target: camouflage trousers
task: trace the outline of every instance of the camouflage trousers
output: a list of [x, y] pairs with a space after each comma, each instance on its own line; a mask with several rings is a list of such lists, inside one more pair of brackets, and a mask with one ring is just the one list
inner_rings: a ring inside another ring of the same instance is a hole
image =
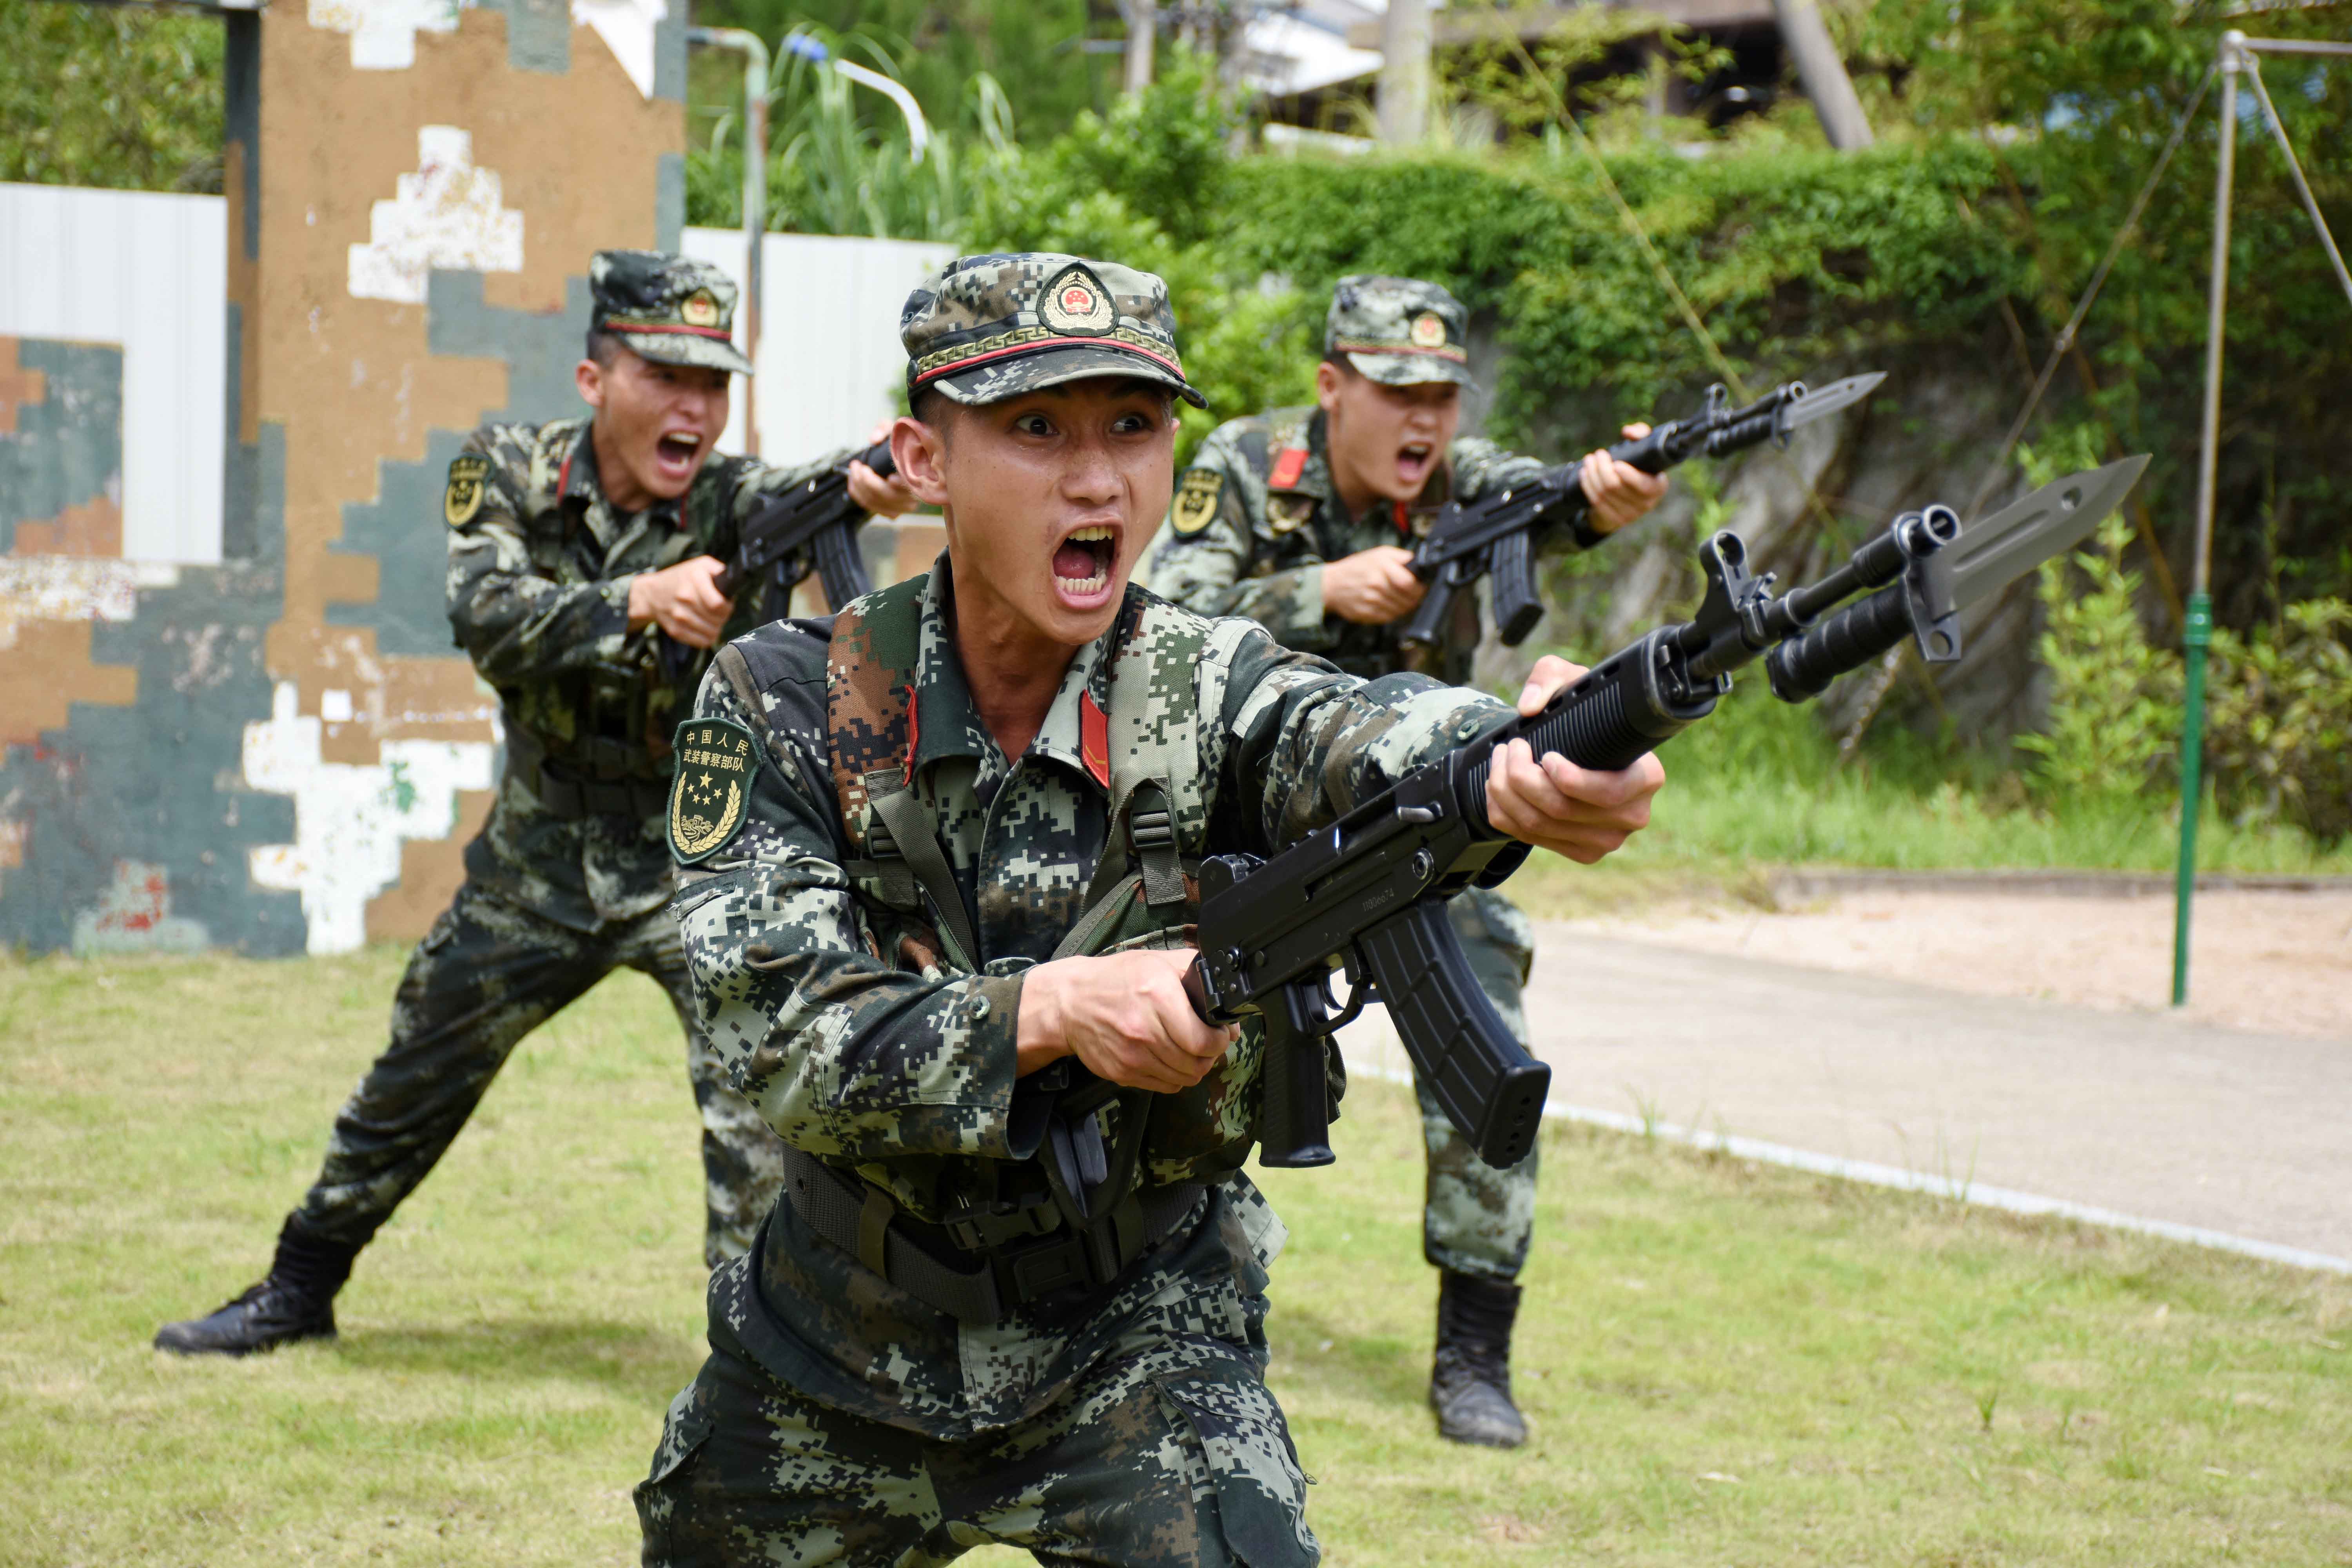
[[[1502, 1170], [1486, 1163], [1451, 1123], [1416, 1075], [1415, 1088], [1423, 1122], [1427, 1170], [1424, 1212], [1424, 1256], [1435, 1267], [1507, 1282], [1517, 1279], [1531, 1241], [1538, 1158], [1533, 1148], [1520, 1163]], [[1450, 917], [1480, 986], [1515, 1036], [1524, 1042], [1527, 1031], [1520, 996], [1532, 963], [1532, 931], [1525, 915], [1496, 889], [1470, 889], [1451, 900]]]
[[1304, 1520], [1306, 1476], [1256, 1359], [1242, 1347], [1207, 1335], [1139, 1334], [1094, 1366], [1041, 1414], [1015, 1426], [961, 1442], [933, 1439], [831, 1407], [776, 1380], [750, 1361], [714, 1317], [711, 1356], [671, 1406], [649, 1478], [635, 1489], [646, 1568], [760, 1563], [857, 1568], [932, 1568], [982, 1544], [1022, 1548], [1046, 1565], [1113, 1564], [1136, 1568], [1312, 1568], [1321, 1552]]
[[390, 1042], [337, 1116], [320, 1173], [297, 1212], [304, 1228], [327, 1240], [363, 1246], [423, 1180], [451, 1144], [518, 1042], [619, 966], [649, 974], [667, 993], [687, 1035], [688, 1074], [701, 1116], [707, 1206], [705, 1257], [709, 1266], [746, 1252], [782, 1185], [782, 1142], [725, 1080], [724, 1068], [694, 1026], [689, 973], [675, 921], [663, 908], [588, 934], [551, 921], [497, 892], [468, 881], [415, 951], [394, 997]]

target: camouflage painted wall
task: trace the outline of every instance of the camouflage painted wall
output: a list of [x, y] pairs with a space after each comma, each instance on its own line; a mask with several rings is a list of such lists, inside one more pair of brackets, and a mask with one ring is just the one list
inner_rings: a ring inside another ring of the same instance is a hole
[[[0, 942], [83, 951], [226, 945], [255, 954], [330, 951], [420, 932], [459, 879], [458, 849], [486, 809], [496, 761], [495, 701], [449, 645], [442, 607], [441, 474], [462, 436], [487, 418], [550, 418], [575, 407], [569, 374], [585, 322], [585, 260], [600, 246], [675, 244], [683, 217], [683, 0], [295, 0], [230, 19], [228, 190], [229, 457], [219, 566], [125, 560], [104, 477], [121, 467], [120, 420], [108, 450], [103, 388], [121, 384], [125, 346], [0, 342]], [[59, 422], [60, 397], [100, 412]]]

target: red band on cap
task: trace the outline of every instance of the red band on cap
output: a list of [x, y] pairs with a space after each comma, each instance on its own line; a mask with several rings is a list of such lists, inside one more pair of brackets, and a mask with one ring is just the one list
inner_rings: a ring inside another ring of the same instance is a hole
[[1181, 378], [1181, 365], [1174, 358], [1160, 355], [1121, 339], [1092, 337], [1056, 337], [971, 356], [923, 374], [915, 379], [916, 385], [996, 359], [1067, 347], [1085, 346], [1103, 346], [1141, 357], [1160, 364]]
[[607, 322], [607, 330], [621, 333], [673, 333], [697, 335], [731, 343], [731, 332], [723, 329], [669, 324], [635, 324], [621, 325]]

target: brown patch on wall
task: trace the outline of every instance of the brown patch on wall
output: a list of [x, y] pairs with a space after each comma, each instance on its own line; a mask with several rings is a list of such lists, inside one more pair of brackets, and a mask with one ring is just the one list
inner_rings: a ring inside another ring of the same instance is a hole
[[480, 831], [497, 795], [495, 790], [459, 791], [457, 797], [457, 826], [449, 837], [439, 839], [406, 839], [402, 844], [399, 879], [383, 893], [369, 901], [364, 910], [364, 931], [369, 942], [411, 942], [421, 938], [449, 902], [450, 891], [464, 879], [463, 847]]
[[925, 519], [901, 520], [896, 529], [895, 569], [900, 581], [929, 571], [939, 554], [946, 547], [947, 538], [943, 523]]
[[[262, 30], [259, 267], [247, 269], [231, 245], [230, 298], [245, 304], [245, 439], [266, 420], [285, 429], [286, 576], [284, 617], [267, 633], [266, 658], [272, 678], [297, 683], [301, 713], [320, 715], [325, 691], [348, 692], [352, 719], [321, 728], [324, 762], [374, 764], [385, 740], [493, 741], [496, 704], [462, 656], [420, 658], [382, 655], [373, 628], [329, 624], [327, 605], [373, 603], [379, 592], [379, 562], [337, 550], [344, 506], [379, 499], [378, 463], [422, 461], [431, 431], [468, 432], [509, 401], [508, 368], [500, 359], [437, 356], [429, 352], [426, 306], [354, 297], [348, 290], [350, 247], [370, 241], [372, 208], [418, 171], [420, 128], [450, 125], [470, 135], [475, 166], [499, 175], [501, 206], [523, 215], [523, 270], [485, 275], [487, 304], [555, 312], [597, 247], [654, 245], [659, 158], [684, 151], [683, 105], [641, 95], [593, 28], [572, 28], [571, 69], [562, 76], [515, 70], [508, 64], [505, 18], [491, 9], [465, 9], [453, 34], [418, 33], [416, 64], [406, 70], [354, 70], [346, 35], [308, 26], [298, 5], [271, 11]], [[461, 795], [461, 822], [454, 837], [404, 843], [401, 880], [367, 907], [368, 934], [390, 939], [421, 933], [463, 876], [458, 853], [488, 812], [490, 792]], [[237, 234], [240, 169], [229, 168], [232, 235]]]
[[19, 556], [46, 555], [121, 558], [122, 521], [119, 506], [112, 500], [100, 495], [83, 506], [68, 506], [53, 521], [18, 522], [10, 552]]
[[[260, 310], [258, 313], [259, 416], [287, 429], [287, 600], [284, 618], [268, 635], [270, 671], [301, 685], [304, 712], [316, 712], [317, 692], [340, 685], [382, 718], [347, 760], [374, 762], [372, 742], [394, 738], [491, 739], [488, 721], [452, 722], [473, 679], [467, 661], [377, 657], [371, 630], [327, 626], [324, 606], [374, 599], [376, 563], [334, 551], [343, 505], [376, 499], [378, 461], [421, 461], [429, 430], [468, 431], [508, 399], [504, 363], [431, 355], [424, 307], [349, 295], [348, 249], [370, 239], [371, 207], [417, 170], [419, 128], [449, 124], [471, 135], [475, 165], [500, 175], [503, 205], [524, 216], [524, 271], [487, 276], [490, 302], [551, 311], [562, 307], [566, 277], [584, 274], [590, 252], [604, 246], [653, 244], [658, 154], [683, 151], [683, 106], [641, 96], [592, 28], [573, 28], [572, 70], [562, 76], [516, 71], [507, 64], [504, 16], [484, 8], [462, 11], [455, 34], [419, 33], [416, 66], [407, 70], [353, 70], [345, 35], [306, 26], [292, 9], [274, 13], [264, 27]], [[363, 700], [341, 668], [347, 660], [368, 666], [376, 685], [425, 690], [425, 721], [410, 725], [411, 704]]]
[[37, 370], [26, 370], [20, 367], [17, 338], [0, 334], [0, 434], [13, 434], [16, 431], [18, 407], [43, 403], [47, 398], [46, 374]]
[[128, 666], [101, 666], [91, 663], [92, 621], [23, 620], [16, 625], [14, 643], [0, 650], [0, 743], [38, 745], [42, 732], [65, 728], [71, 702], [79, 701], [125, 706], [137, 700], [137, 669]]

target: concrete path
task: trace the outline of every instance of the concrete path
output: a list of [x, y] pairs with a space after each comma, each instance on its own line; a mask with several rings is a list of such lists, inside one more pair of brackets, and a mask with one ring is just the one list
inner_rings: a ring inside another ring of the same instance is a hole
[[[2005, 1188], [2352, 1259], [2352, 1022], [2342, 1039], [2294, 1038], [2041, 1002], [1989, 998], [1867, 977], [1686, 951], [1539, 923], [1538, 973], [1527, 998], [1536, 1052], [1554, 1066], [1553, 1101], [1737, 1135], [1958, 1182]], [[1379, 1069], [1404, 1065], [1385, 1019], [1375, 1011], [1348, 1033], [1349, 1059]]]

